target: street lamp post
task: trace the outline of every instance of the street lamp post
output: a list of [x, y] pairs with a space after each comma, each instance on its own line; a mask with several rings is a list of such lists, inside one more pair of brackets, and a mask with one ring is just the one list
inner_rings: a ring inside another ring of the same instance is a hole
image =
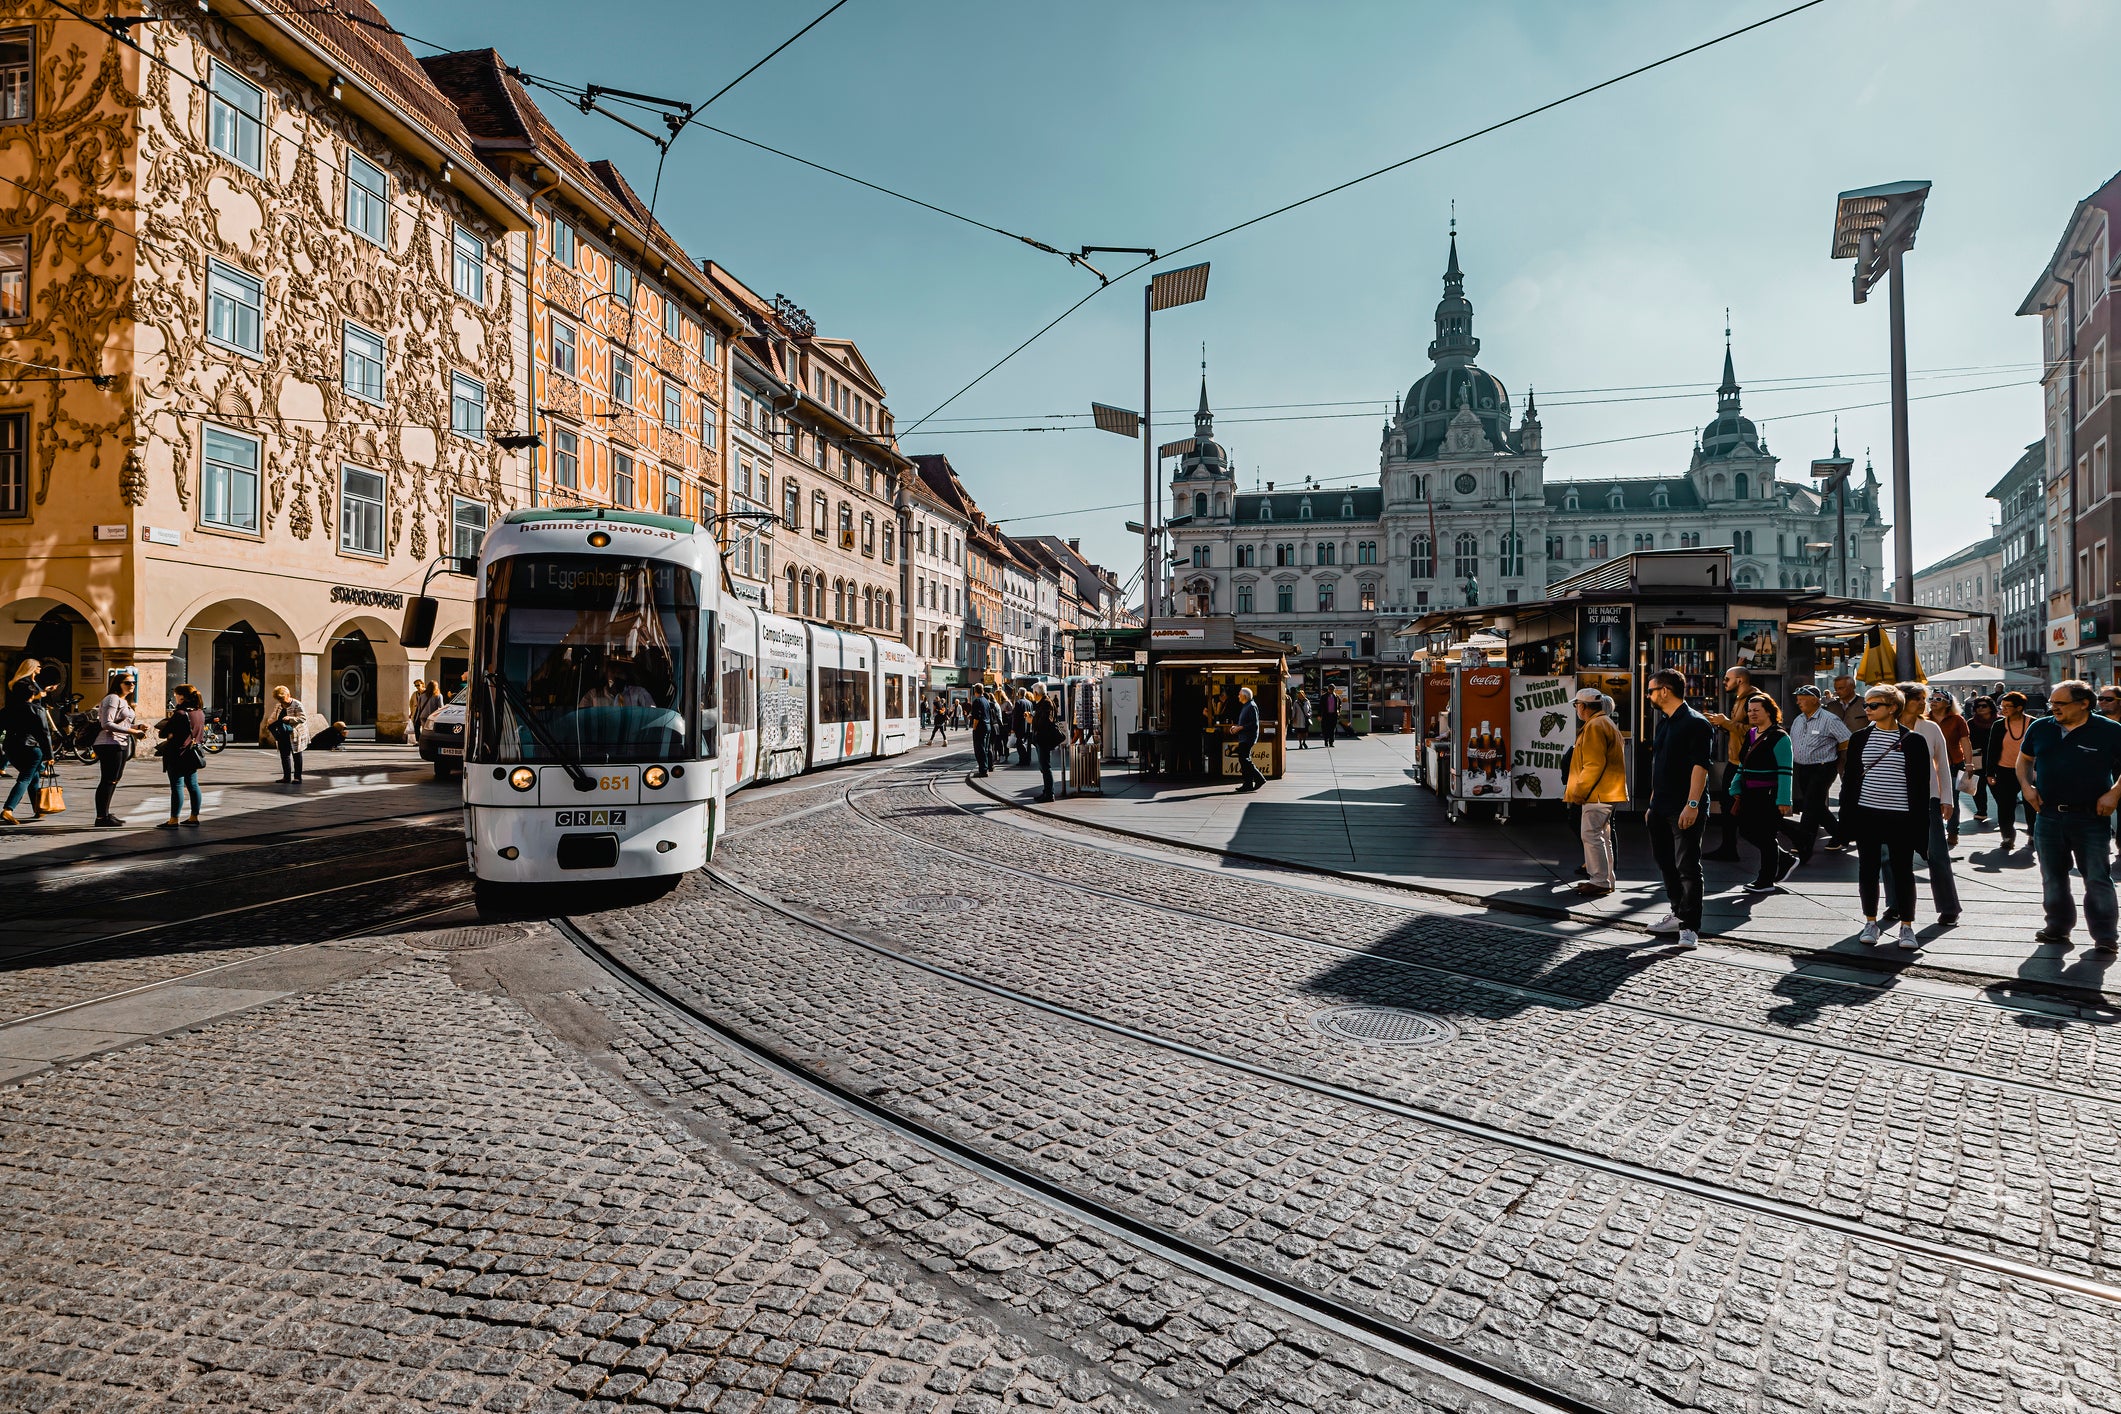
[[[1890, 378], [1893, 442], [1895, 601], [1913, 603], [1912, 499], [1908, 439], [1906, 344], [1902, 259], [1914, 242], [1931, 184], [1927, 181], [1906, 181], [1844, 192], [1838, 196], [1831, 259], [1855, 258], [1853, 301], [1862, 304], [1879, 279], [1889, 279]], [[1902, 625], [1895, 636], [1902, 666], [1912, 662], [1914, 633], [1912, 625]]]

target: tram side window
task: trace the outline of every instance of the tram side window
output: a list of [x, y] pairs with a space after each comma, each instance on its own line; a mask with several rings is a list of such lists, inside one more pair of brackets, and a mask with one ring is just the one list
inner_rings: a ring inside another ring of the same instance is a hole
[[905, 676], [898, 674], [886, 674], [885, 714], [886, 718], [899, 718], [906, 715], [904, 693]]
[[821, 666], [817, 669], [817, 712], [819, 724], [833, 724], [846, 720], [841, 713], [841, 672], [837, 668]]
[[756, 705], [751, 676], [751, 658], [726, 647], [721, 652], [721, 678], [722, 722], [725, 730], [749, 730], [756, 725]]
[[842, 673], [846, 696], [846, 715], [840, 720], [863, 722], [870, 720], [872, 708], [871, 675], [867, 670], [851, 670]]

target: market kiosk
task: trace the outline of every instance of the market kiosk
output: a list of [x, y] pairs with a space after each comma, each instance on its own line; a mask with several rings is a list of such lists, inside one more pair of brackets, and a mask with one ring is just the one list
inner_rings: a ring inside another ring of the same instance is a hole
[[1148, 730], [1134, 753], [1147, 771], [1182, 777], [1239, 777], [1236, 737], [1240, 687], [1251, 687], [1260, 710], [1260, 737], [1253, 750], [1253, 762], [1267, 778], [1278, 778], [1284, 769], [1288, 659], [1296, 654], [1295, 646], [1238, 631], [1232, 615], [1153, 620], [1149, 628], [1146, 671]]
[[[1416, 642], [1418, 661], [1447, 664], [1457, 645], [1483, 631], [1502, 643], [1496, 652], [1516, 679], [1561, 679], [1568, 693], [1593, 685], [1610, 697], [1630, 761], [1629, 775], [1639, 801], [1649, 753], [1635, 750], [1645, 712], [1645, 684], [1652, 673], [1670, 668], [1683, 675], [1688, 703], [1707, 713], [1727, 710], [1721, 677], [1732, 665], [1748, 668], [1757, 689], [1771, 695], [1787, 714], [1795, 687], [1813, 683], [1819, 665], [1870, 631], [1910, 623], [1955, 621], [1972, 616], [1954, 610], [1828, 595], [1816, 590], [1771, 590], [1731, 584], [1732, 552], [1727, 548], [1632, 552], [1556, 582], [1546, 600], [1442, 610], [1417, 618], [1399, 634]], [[1433, 739], [1442, 739], [1441, 727], [1424, 722]]]

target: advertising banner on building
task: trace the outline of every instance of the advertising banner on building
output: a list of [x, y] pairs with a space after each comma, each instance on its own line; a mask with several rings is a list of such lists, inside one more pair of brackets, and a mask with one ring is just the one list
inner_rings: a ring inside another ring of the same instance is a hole
[[1583, 605], [1579, 609], [1576, 661], [1577, 668], [1606, 672], [1628, 672], [1634, 669], [1633, 644], [1633, 607], [1628, 605]]
[[1566, 781], [1563, 761], [1575, 738], [1576, 719], [1570, 701], [1575, 679], [1562, 676], [1519, 677], [1510, 685], [1509, 777], [1513, 795], [1519, 799], [1561, 801]]
[[1509, 672], [1505, 666], [1488, 665], [1476, 667], [1454, 666], [1452, 722], [1460, 798], [1505, 801], [1510, 797], [1509, 754], [1510, 720]]
[[1776, 620], [1741, 618], [1736, 620], [1733, 654], [1734, 665], [1748, 669], [1755, 674], [1773, 674], [1782, 671], [1781, 643], [1782, 625]]

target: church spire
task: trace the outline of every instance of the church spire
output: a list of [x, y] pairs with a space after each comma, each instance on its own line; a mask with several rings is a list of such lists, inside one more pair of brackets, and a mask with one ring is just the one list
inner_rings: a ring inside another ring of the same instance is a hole
[[1205, 343], [1202, 347], [1200, 396], [1195, 416], [1196, 438], [1209, 439], [1213, 437], [1213, 417], [1209, 402], [1206, 383], [1205, 352]]
[[1737, 413], [1740, 409], [1740, 387], [1736, 381], [1732, 354], [1730, 316], [1728, 307], [1726, 313], [1726, 350], [1718, 406], [1719, 413], [1726, 412]]
[[1479, 340], [1472, 335], [1473, 308], [1464, 294], [1464, 276], [1457, 251], [1454, 215], [1450, 234], [1447, 264], [1443, 279], [1444, 295], [1437, 305], [1435, 314], [1436, 336], [1429, 349], [1429, 357], [1439, 362], [1449, 359], [1470, 361], [1479, 351]]

